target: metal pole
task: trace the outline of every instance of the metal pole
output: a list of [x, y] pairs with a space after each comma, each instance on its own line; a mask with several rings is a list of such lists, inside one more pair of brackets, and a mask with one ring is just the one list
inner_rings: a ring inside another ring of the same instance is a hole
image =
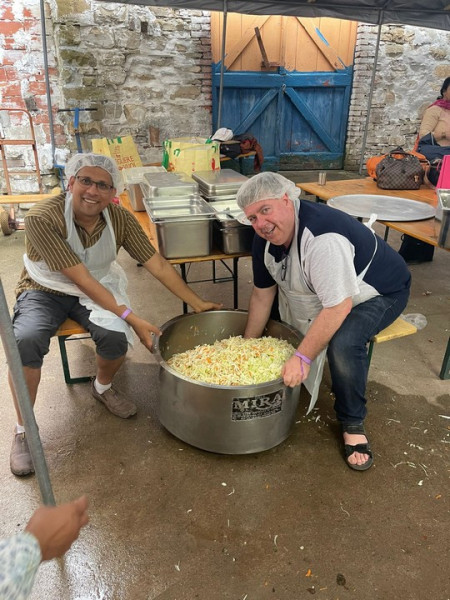
[[361, 176], [364, 162], [364, 153], [365, 153], [368, 130], [371, 108], [373, 93], [375, 75], [376, 75], [377, 62], [379, 50], [381, 33], [381, 24], [379, 24], [378, 29], [376, 47], [375, 51], [373, 68], [367, 105], [367, 110], [365, 126], [361, 150], [359, 170], [359, 173]]
[[24, 423], [25, 431], [41, 493], [43, 504], [54, 506], [55, 502], [48, 471], [30, 398], [16, 341], [14, 335], [11, 321], [2, 283], [0, 277], [0, 333], [20, 410]]
[[223, 0], [223, 19], [222, 38], [221, 61], [219, 93], [218, 109], [217, 130], [221, 127], [222, 112], [223, 94], [224, 67], [225, 55], [226, 38], [227, 20], [227, 0]]
[[40, 0], [41, 29], [43, 53], [44, 67], [46, 90], [46, 95], [48, 112], [52, 157], [52, 166], [55, 166], [56, 162], [55, 157], [55, 151], [56, 147], [54, 131], [54, 124], [50, 91], [51, 90], [50, 86], [49, 75], [48, 58], [46, 37], [45, 10], [44, 0]]

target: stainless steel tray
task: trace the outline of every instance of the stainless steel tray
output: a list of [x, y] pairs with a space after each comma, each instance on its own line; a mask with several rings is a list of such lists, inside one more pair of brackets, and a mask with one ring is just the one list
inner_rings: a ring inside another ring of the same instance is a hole
[[192, 174], [193, 179], [206, 187], [213, 186], [230, 185], [239, 187], [243, 183], [249, 179], [247, 177], [231, 169], [220, 169], [222, 170], [210, 171], [197, 171]]
[[142, 188], [147, 198], [156, 198], [162, 196], [184, 196], [198, 192], [198, 185], [189, 177], [183, 174], [171, 173], [147, 173], [144, 175], [145, 181]]
[[157, 223], [168, 222], [212, 219], [215, 215], [215, 212], [207, 202], [199, 196], [190, 196], [192, 197], [181, 199], [159, 199], [151, 200], [145, 197], [144, 202], [146, 210], [152, 222]]
[[427, 219], [435, 216], [435, 208], [424, 202], [393, 196], [362, 194], [351, 194], [332, 198], [328, 201], [328, 205], [343, 211], [355, 217], [368, 218], [373, 214], [377, 214], [377, 219], [383, 221], [411, 221]]
[[144, 175], [147, 174], [163, 173], [167, 170], [161, 166], [144, 166], [142, 167], [131, 167], [133, 168], [122, 169], [121, 173], [124, 181], [125, 186], [132, 184], [137, 184], [144, 181]]
[[220, 202], [227, 202], [227, 201], [235, 203], [236, 201], [236, 193], [232, 194], [225, 195], [219, 196], [208, 196], [204, 194], [201, 193], [202, 197], [206, 199], [207, 201], [211, 203]]
[[211, 207], [214, 209], [215, 213], [216, 220], [220, 222], [222, 227], [250, 227], [241, 224], [238, 220], [238, 216], [243, 212], [239, 207], [235, 199], [233, 201], [228, 200], [224, 201], [218, 201], [211, 203]]
[[228, 196], [232, 195], [236, 196], [239, 190], [237, 189], [226, 187], [222, 188], [218, 188], [214, 190], [210, 190], [206, 189], [199, 184], [199, 193], [209, 199], [209, 198], [221, 196]]

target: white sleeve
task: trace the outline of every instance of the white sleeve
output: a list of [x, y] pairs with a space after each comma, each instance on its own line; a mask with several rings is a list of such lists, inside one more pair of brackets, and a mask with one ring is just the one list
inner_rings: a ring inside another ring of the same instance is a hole
[[0, 598], [3, 600], [25, 600], [29, 596], [37, 570], [41, 561], [41, 550], [37, 539], [31, 534], [27, 532], [23, 532], [13, 537], [6, 539], [0, 541]]
[[302, 237], [301, 259], [306, 279], [309, 286], [318, 296], [324, 308], [330, 308], [337, 305], [347, 298], [357, 295], [360, 291], [353, 262], [355, 250], [350, 241], [342, 235], [335, 233], [327, 233], [314, 237], [306, 229]]

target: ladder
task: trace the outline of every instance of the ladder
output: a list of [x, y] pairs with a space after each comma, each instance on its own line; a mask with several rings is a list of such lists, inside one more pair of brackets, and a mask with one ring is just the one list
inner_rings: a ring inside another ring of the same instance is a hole
[[[31, 114], [27, 110], [19, 109], [6, 109], [0, 108], [0, 114], [7, 112], [9, 117], [21, 117], [28, 121], [29, 134], [29, 138], [25, 139], [9, 139], [4, 137], [2, 131], [0, 134], [0, 151], [4, 177], [5, 178], [6, 190], [8, 195], [12, 194], [11, 182], [10, 175], [15, 174], [21, 174], [20, 175], [32, 173], [36, 174], [40, 194], [43, 194], [42, 182], [37, 151], [36, 140], [34, 131], [34, 127]], [[23, 170], [11, 171], [8, 167], [8, 159], [6, 149], [9, 146], [31, 146], [33, 152], [35, 167], [33, 170]]]

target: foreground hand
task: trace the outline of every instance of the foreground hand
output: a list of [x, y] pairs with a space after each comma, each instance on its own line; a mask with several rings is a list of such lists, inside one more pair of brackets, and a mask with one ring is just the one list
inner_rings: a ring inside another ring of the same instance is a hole
[[88, 501], [85, 495], [74, 501], [54, 507], [44, 506], [39, 508], [34, 512], [25, 529], [37, 538], [41, 549], [42, 561], [62, 556], [68, 550], [72, 544], [78, 537], [81, 528], [87, 524], [89, 519], [87, 513]]
[[198, 313], [210, 310], [219, 310], [223, 308], [223, 304], [221, 303], [215, 303], [207, 301], [201, 300], [196, 306], [192, 306], [193, 309], [195, 313]]
[[153, 339], [152, 334], [157, 335], [162, 335], [160, 329], [147, 321], [138, 317], [132, 313], [127, 319], [127, 321], [133, 328], [136, 334], [143, 345], [152, 353], [153, 347]]
[[284, 380], [284, 384], [289, 387], [294, 387], [301, 384], [309, 375], [310, 367], [298, 357], [294, 355], [288, 359], [283, 366], [282, 371], [282, 376]]

